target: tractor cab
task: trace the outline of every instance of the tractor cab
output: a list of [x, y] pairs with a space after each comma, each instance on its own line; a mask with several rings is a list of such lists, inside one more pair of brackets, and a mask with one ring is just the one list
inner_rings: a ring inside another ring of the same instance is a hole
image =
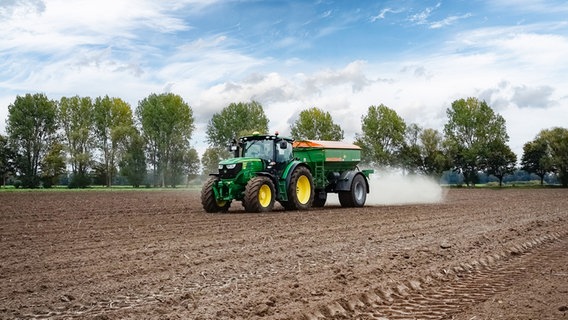
[[253, 135], [240, 138], [236, 145], [231, 146], [231, 150], [235, 153], [235, 157], [262, 159], [267, 165], [269, 167], [290, 162], [293, 158], [292, 143], [294, 139], [279, 137], [277, 132], [275, 135], [261, 135], [255, 132]]

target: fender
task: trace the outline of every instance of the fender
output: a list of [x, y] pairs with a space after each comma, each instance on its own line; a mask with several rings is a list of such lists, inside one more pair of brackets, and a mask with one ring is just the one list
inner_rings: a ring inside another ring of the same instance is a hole
[[268, 177], [273, 183], [276, 190], [277, 192], [278, 184], [278, 177], [273, 174], [269, 172], [263, 171], [259, 172], [255, 172], [256, 176], [261, 176]]
[[298, 161], [292, 161], [283, 172], [281, 178], [285, 178], [286, 180], [286, 186], [288, 186], [290, 184], [291, 174], [298, 166], [303, 166], [307, 168], [310, 172], [311, 174], [311, 170], [309, 166], [302, 162]]
[[362, 175], [364, 179], [366, 185], [367, 193], [369, 193], [369, 184], [368, 180], [362, 172], [356, 171], [344, 171], [341, 175], [337, 182], [335, 187], [335, 191], [350, 191], [351, 189], [352, 182], [355, 176], [358, 175]]

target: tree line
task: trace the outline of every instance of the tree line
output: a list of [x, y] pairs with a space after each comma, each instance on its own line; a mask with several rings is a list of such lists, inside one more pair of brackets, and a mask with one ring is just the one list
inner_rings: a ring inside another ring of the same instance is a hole
[[[213, 116], [208, 122], [206, 132], [208, 147], [200, 158], [191, 142], [194, 126], [193, 110], [180, 96], [171, 93], [152, 94], [138, 102], [133, 112], [131, 106], [120, 98], [104, 97], [63, 97], [58, 100], [50, 100], [44, 93], [20, 95], [8, 107], [7, 136], [0, 135], [0, 172], [3, 186], [8, 178], [26, 188], [49, 187], [59, 182], [62, 176], [68, 176], [68, 187], [85, 187], [95, 183], [110, 187], [118, 176], [124, 178], [132, 185], [174, 186], [217, 170], [218, 162], [230, 155], [226, 147], [231, 140], [255, 131], [268, 132], [269, 121], [261, 104], [255, 101], [231, 103]], [[555, 174], [564, 187], [568, 185], [568, 129], [554, 128], [542, 130], [533, 140], [525, 144], [520, 169], [516, 166], [517, 158], [507, 144], [509, 139], [503, 117], [493, 111], [486, 103], [475, 98], [455, 100], [446, 111], [448, 117], [443, 132], [406, 123], [394, 110], [384, 105], [370, 106], [361, 120], [361, 129], [354, 142], [362, 148], [362, 161], [366, 166], [400, 168], [405, 172], [440, 176], [449, 169], [461, 175], [467, 185], [476, 184], [480, 173], [495, 176], [501, 184], [504, 177], [519, 169], [538, 175], [542, 183], [546, 174]], [[344, 132], [327, 111], [314, 107], [302, 110], [290, 128], [293, 139], [344, 140]]]

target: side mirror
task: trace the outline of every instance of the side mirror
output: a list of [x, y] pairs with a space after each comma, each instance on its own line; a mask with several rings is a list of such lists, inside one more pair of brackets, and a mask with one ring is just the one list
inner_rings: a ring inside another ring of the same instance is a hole
[[228, 146], [228, 151], [232, 153], [234, 158], [239, 157], [239, 153], [238, 146], [236, 144], [232, 144]]
[[281, 143], [280, 141], [279, 148], [282, 149], [287, 149], [288, 143], [286, 141], [282, 141]]

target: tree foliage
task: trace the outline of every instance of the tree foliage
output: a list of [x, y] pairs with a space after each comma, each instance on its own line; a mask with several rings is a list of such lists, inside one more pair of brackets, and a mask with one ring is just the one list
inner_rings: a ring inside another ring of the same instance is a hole
[[537, 138], [545, 141], [547, 145], [548, 159], [552, 171], [556, 173], [563, 187], [568, 187], [568, 129], [564, 128], [556, 127], [555, 128], [542, 130], [539, 134]]
[[241, 136], [257, 131], [263, 133], [268, 132], [268, 119], [265, 114], [262, 105], [255, 101], [247, 103], [240, 102], [238, 103], [231, 103], [220, 112], [213, 115], [206, 128], [207, 140], [212, 147], [225, 148], [230, 141]]
[[362, 133], [357, 135], [355, 144], [362, 148], [362, 160], [368, 164], [382, 166], [393, 166], [399, 164], [397, 156], [404, 145], [404, 141], [406, 129], [406, 125], [403, 119], [393, 110], [382, 104], [378, 106], [370, 106], [366, 115], [362, 116]]
[[186, 175], [187, 183], [185, 184], [189, 185], [189, 182], [199, 176], [201, 168], [201, 164], [197, 150], [195, 148], [191, 148], [184, 153], [183, 158], [184, 168], [183, 166], [183, 171]]
[[489, 145], [489, 150], [483, 166], [485, 170], [488, 175], [492, 175], [498, 178], [500, 188], [502, 185], [503, 179], [506, 174], [511, 174], [515, 171], [516, 167], [517, 157], [515, 153], [511, 150], [509, 146], [502, 141], [496, 140]]
[[106, 179], [105, 183], [107, 187], [111, 187], [113, 174], [116, 170], [116, 165], [119, 160], [119, 152], [124, 145], [128, 136], [133, 133], [133, 118], [130, 105], [119, 98], [110, 98], [106, 95], [104, 98], [98, 97], [95, 101], [93, 110], [94, 118], [94, 129], [97, 146], [101, 150], [104, 175]]
[[544, 183], [544, 178], [547, 173], [552, 171], [551, 162], [548, 151], [548, 147], [547, 143], [544, 139], [540, 138], [536, 138], [535, 140], [525, 143], [523, 147], [523, 153], [521, 161], [521, 168], [526, 171], [530, 173], [536, 174], [540, 179], [540, 184], [543, 185]]
[[92, 162], [92, 156], [94, 144], [93, 127], [93, 105], [90, 97], [83, 97], [76, 96], [72, 97], [62, 97], [59, 102], [59, 113], [58, 118], [60, 125], [63, 130], [64, 139], [66, 143], [69, 161], [73, 173], [71, 187], [83, 188], [91, 184], [88, 175]]
[[54, 139], [57, 128], [57, 107], [55, 102], [48, 99], [46, 95], [38, 93], [39, 94], [27, 94], [24, 96], [17, 96], [13, 104], [8, 105], [8, 118], [6, 130], [10, 139], [14, 146], [18, 156], [17, 165], [21, 178], [24, 187], [31, 188], [39, 187], [40, 182], [40, 178], [39, 174], [41, 162], [48, 151], [51, 141]]
[[334, 123], [330, 113], [318, 108], [314, 107], [309, 109], [301, 111], [298, 118], [291, 126], [291, 136], [297, 140], [324, 140], [339, 141], [344, 139], [344, 133], [339, 125]]
[[8, 176], [15, 173], [16, 167], [15, 168], [16, 162], [16, 154], [11, 146], [7, 137], [0, 134], [0, 176], [1, 182], [0, 187], [5, 186]]
[[449, 169], [450, 165], [448, 157], [444, 147], [444, 140], [442, 134], [435, 129], [427, 128], [421, 132], [419, 137], [420, 141], [422, 159], [423, 163], [422, 171], [426, 174], [432, 176], [441, 177], [443, 172]]
[[404, 142], [399, 152], [398, 159], [400, 163], [401, 168], [407, 173], [414, 174], [421, 170], [423, 166], [423, 157], [422, 157], [419, 138], [422, 130], [418, 125], [413, 123], [407, 126], [405, 131], [404, 138]]
[[444, 131], [453, 162], [454, 169], [464, 174], [464, 181], [468, 185], [476, 183], [477, 173], [483, 170], [482, 164], [487, 162], [491, 146], [492, 145], [499, 142], [506, 143], [508, 140], [504, 118], [492, 110], [485, 101], [480, 101], [476, 98], [458, 99], [452, 103], [451, 107], [447, 109], [448, 122], [444, 125]]
[[65, 162], [64, 145], [57, 141], [54, 141], [50, 146], [49, 150], [46, 155], [42, 160], [41, 167], [41, 180], [43, 188], [49, 188], [57, 184], [61, 175], [65, 173], [66, 166]]
[[146, 144], [143, 138], [137, 130], [135, 130], [126, 138], [125, 145], [125, 151], [119, 164], [122, 173], [133, 187], [138, 188], [143, 183], [147, 173], [146, 167], [145, 146]]
[[206, 175], [218, 172], [218, 165], [220, 161], [224, 159], [229, 157], [229, 152], [224, 149], [215, 147], [211, 147], [206, 149], [201, 158], [201, 162], [203, 169], [203, 174]]
[[181, 152], [190, 148], [190, 141], [194, 128], [194, 123], [193, 112], [190, 106], [178, 95], [170, 93], [160, 94], [161, 95], [153, 94], [139, 102], [136, 112], [137, 118], [141, 124], [144, 136], [148, 144], [150, 162], [153, 166], [155, 175], [154, 184], [162, 186], [171, 185], [175, 185], [177, 176], [182, 173], [178, 170], [181, 166], [176, 162], [183, 158], [177, 155], [177, 152]]

